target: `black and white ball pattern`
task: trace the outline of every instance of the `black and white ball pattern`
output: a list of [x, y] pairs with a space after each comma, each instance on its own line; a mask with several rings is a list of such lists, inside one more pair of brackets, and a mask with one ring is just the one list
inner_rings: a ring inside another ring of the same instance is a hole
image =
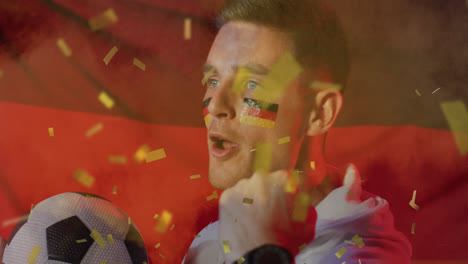
[[[78, 264], [83, 263], [130, 264], [139, 264], [148, 263], [147, 254], [143, 240], [137, 228], [124, 212], [107, 200], [99, 196], [83, 193], [64, 193], [49, 198], [36, 205], [33, 210], [22, 218], [12, 232], [4, 252], [3, 264], [23, 264], [27, 263], [30, 253], [35, 246], [41, 248], [35, 262], [37, 264], [45, 263], [52, 264], [67, 263]], [[91, 237], [91, 233], [95, 228], [105, 242], [104, 249]], [[113, 238], [108, 237], [109, 233]]]

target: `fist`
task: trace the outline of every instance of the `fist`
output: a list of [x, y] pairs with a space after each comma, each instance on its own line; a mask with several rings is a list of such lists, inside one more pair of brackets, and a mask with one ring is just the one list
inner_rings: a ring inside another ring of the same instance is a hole
[[306, 218], [301, 221], [294, 220], [293, 215], [297, 209], [297, 194], [288, 193], [284, 190], [291, 176], [287, 171], [278, 171], [271, 173], [255, 173], [250, 179], [242, 179], [234, 186], [224, 191], [220, 198], [219, 207], [219, 233], [218, 242], [223, 250], [226, 263], [231, 263], [239, 259], [248, 252], [260, 246], [267, 244], [273, 244], [281, 246], [289, 250], [293, 256], [298, 253], [299, 246], [311, 242], [314, 237], [316, 214], [314, 207], [305, 206]]

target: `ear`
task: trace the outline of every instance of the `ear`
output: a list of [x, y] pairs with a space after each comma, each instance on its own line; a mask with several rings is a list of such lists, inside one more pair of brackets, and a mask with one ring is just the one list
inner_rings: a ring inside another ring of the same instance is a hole
[[307, 136], [313, 136], [325, 133], [332, 127], [338, 116], [341, 110], [343, 103], [343, 98], [341, 92], [337, 89], [329, 88], [331, 89], [323, 89], [317, 92], [316, 96], [311, 98], [315, 103], [310, 112], [309, 115], [307, 131], [306, 132]]

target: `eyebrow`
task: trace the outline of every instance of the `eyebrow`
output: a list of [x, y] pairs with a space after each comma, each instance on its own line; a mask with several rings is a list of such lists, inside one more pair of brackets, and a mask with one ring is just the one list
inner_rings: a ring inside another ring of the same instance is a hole
[[[240, 67], [247, 69], [250, 72], [257, 75], [266, 75], [269, 73], [269, 69], [266, 67], [260, 64], [246, 64], [248, 65], [241, 66]], [[203, 67], [203, 74], [205, 75], [213, 68], [215, 68], [214, 73], [217, 73], [217, 71], [215, 67], [209, 64], [205, 64]], [[231, 68], [236, 72], [238, 71], [239, 67], [239, 66], [234, 66]]]

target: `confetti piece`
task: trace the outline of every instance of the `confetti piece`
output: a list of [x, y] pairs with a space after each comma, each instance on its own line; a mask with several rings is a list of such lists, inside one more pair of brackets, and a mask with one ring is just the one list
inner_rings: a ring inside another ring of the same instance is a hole
[[187, 40], [191, 39], [191, 19], [189, 18], [185, 18], [184, 23], [184, 39]]
[[114, 241], [112, 234], [108, 234], [107, 237], [108, 240], [111, 245], [112, 243], [113, 245]]
[[204, 76], [202, 80], [202, 85], [206, 85], [205, 84], [210, 77], [212, 76], [215, 71], [215, 68], [213, 67], [212, 66], [209, 70]]
[[433, 94], [439, 90], [441, 88], [438, 88], [431, 93]]
[[246, 83], [251, 76], [252, 74], [249, 70], [243, 67], [240, 67], [237, 72], [234, 81], [232, 88], [233, 93], [239, 96], [241, 96], [244, 94], [246, 87], [247, 89]]
[[147, 163], [150, 162], [165, 158], [166, 156], [166, 154], [163, 148], [156, 150], [148, 153], [146, 156], [146, 161]]
[[288, 136], [286, 137], [285, 137], [278, 139], [278, 144], [283, 144], [289, 142], [290, 142], [290, 137]]
[[172, 215], [171, 213], [167, 211], [163, 211], [162, 216], [161, 216], [158, 224], [156, 225], [155, 230], [160, 233], [165, 233], [167, 230], [167, 228], [170, 223], [172, 219]]
[[299, 245], [299, 251], [300, 251], [304, 250], [307, 246], [308, 245], [304, 243], [304, 245], [303, 243], [300, 247]]
[[164, 259], [166, 258], [160, 253], [159, 252], [159, 256]]
[[360, 248], [364, 247], [364, 243], [361, 237], [358, 237], [360, 236], [356, 234], [356, 235], [352, 237], [353, 242]]
[[136, 160], [139, 164], [140, 163], [144, 160], [145, 160], [150, 150], [149, 146], [145, 144], [144, 144], [137, 150], [134, 156], [135, 162]]
[[72, 54], [71, 50], [63, 38], [59, 38], [57, 41], [57, 45], [65, 57], [70, 57]]
[[102, 260], [101, 259], [100, 264], [106, 264], [106, 260]]
[[356, 245], [353, 241], [345, 240], [344, 242], [351, 245]]
[[319, 90], [327, 90], [331, 89], [340, 91], [342, 87], [340, 84], [330, 83], [326, 82], [314, 81], [310, 84], [310, 88], [312, 89]]
[[294, 207], [293, 211], [292, 216], [293, 221], [299, 222], [303, 222], [306, 220], [308, 212], [309, 202], [309, 197], [310, 196], [305, 193], [300, 193], [295, 196]]
[[158, 219], [159, 217], [158, 213], [157, 215], [156, 213], [154, 216], [154, 219]]
[[288, 193], [296, 193], [298, 189], [299, 183], [299, 174], [298, 170], [292, 170], [291, 173], [291, 177], [288, 177], [287, 182], [285, 186], [284, 191]]
[[89, 174], [83, 170], [81, 169], [77, 169], [74, 174], [74, 179], [76, 180], [83, 185], [88, 188], [91, 188], [95, 180], [94, 177]]
[[119, 164], [124, 164], [128, 161], [127, 160], [125, 156], [109, 156], [109, 161], [110, 163]]
[[240, 264], [244, 262], [245, 260], [245, 258], [244, 257], [240, 257], [242, 258], [238, 260], [237, 263]]
[[256, 150], [254, 162], [253, 171], [254, 173], [258, 171], [269, 171], [271, 166], [272, 155], [273, 147], [271, 143], [266, 143], [258, 142], [256, 145]]
[[421, 96], [421, 93], [416, 89], [415, 88], [415, 93], [419, 96]]
[[101, 248], [105, 248], [107, 244], [106, 242], [99, 232], [95, 229], [94, 228], [90, 235], [90, 237], [94, 239], [94, 240]]
[[411, 235], [412, 233], [414, 236], [415, 232], [415, 223], [412, 223], [411, 231]]
[[359, 264], [361, 264], [361, 260], [359, 258], [358, 261], [359, 259]]
[[419, 206], [415, 203], [416, 195], [416, 190], [413, 191], [413, 196], [411, 202], [410, 200], [409, 204], [413, 209], [418, 210], [419, 210]]
[[160, 244], [159, 242], [155, 247], [155, 248], [159, 248]]
[[111, 109], [113, 107], [114, 103], [113, 99], [105, 92], [103, 91], [99, 94], [98, 98], [100, 101], [106, 108]]
[[131, 225], [131, 219], [132, 218], [128, 217], [128, 225]]
[[117, 194], [117, 186], [114, 186], [113, 189], [112, 193], [115, 195]]
[[214, 190], [213, 194], [212, 194], [215, 199], [218, 199], [219, 197], [216, 190], [215, 192]]
[[22, 216], [20, 216], [18, 217], [6, 220], [2, 222], [2, 227], [5, 227], [17, 224], [22, 218]]
[[105, 12], [92, 18], [88, 20], [88, 23], [90, 28], [93, 32], [104, 28], [108, 26], [117, 22], [118, 18], [116, 14], [112, 8], [108, 8]]
[[217, 191], [214, 191], [211, 195], [206, 198], [208, 202], [209, 201], [213, 199], [218, 199], [219, 197], [217, 193]]
[[229, 242], [230, 241], [227, 240], [223, 241], [224, 254], [225, 253], [230, 253], [230, 247]]
[[49, 134], [49, 136], [53, 137], [54, 135], [54, 129], [55, 128], [52, 127], [48, 128]]
[[468, 154], [468, 112], [466, 107], [462, 100], [457, 100], [459, 101], [445, 102], [441, 103], [441, 108], [448, 123], [454, 136], [457, 146], [461, 155], [465, 155]]
[[316, 161], [311, 161], [310, 164], [312, 170], [315, 170], [316, 169], [315, 162]]
[[87, 138], [91, 137], [92, 136], [103, 129], [103, 124], [101, 123], [99, 123], [95, 125], [89, 129], [87, 131], [85, 134]]
[[76, 240], [76, 243], [84, 243], [88, 241], [86, 239], [82, 239], [80, 240]]
[[256, 151], [255, 147], [254, 149], [250, 150], [252, 152]]
[[347, 194], [348, 194], [348, 197], [349, 195], [352, 199], [354, 196], [354, 194], [350, 189]]
[[176, 224], [173, 224], [170, 229], [171, 232], [174, 228], [176, 226], [174, 225]]
[[292, 81], [301, 73], [302, 69], [300, 65], [295, 59], [293, 55], [286, 51], [275, 64], [262, 82], [258, 89], [255, 90], [254, 94], [254, 98], [256, 98], [270, 102], [274, 102], [281, 94], [282, 92], [289, 84]]
[[136, 58], [134, 58], [133, 63], [135, 66], [139, 68], [143, 71], [145, 71], [146, 67], [146, 66], [143, 62]]
[[107, 54], [104, 58], [103, 60], [106, 66], [107, 66], [115, 54], [117, 53], [118, 49], [115, 45]]
[[234, 217], [234, 221], [237, 222], [237, 219], [235, 215]]
[[253, 199], [247, 198], [245, 198], [247, 197], [243, 198], [243, 203], [249, 204], [253, 204]]
[[334, 254], [338, 257], [336, 258], [341, 258], [347, 251], [348, 250], [344, 247], [341, 248]]
[[35, 263], [41, 249], [41, 247], [37, 246], [33, 246], [33, 247], [31, 251], [27, 260], [27, 263], [29, 264], [33, 264]]
[[198, 179], [202, 177], [198, 174], [199, 175], [194, 175], [190, 176], [190, 179]]

